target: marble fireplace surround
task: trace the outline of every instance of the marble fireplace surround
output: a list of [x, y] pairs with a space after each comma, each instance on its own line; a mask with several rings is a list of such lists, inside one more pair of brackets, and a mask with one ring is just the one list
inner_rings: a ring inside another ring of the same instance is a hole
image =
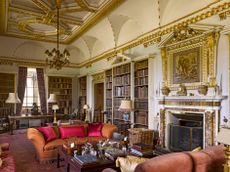
[[217, 134], [219, 128], [220, 122], [220, 116], [221, 102], [222, 100], [227, 98], [227, 96], [164, 96], [160, 97], [157, 97], [160, 107], [160, 132], [159, 130], [160, 138], [160, 144], [164, 147], [168, 148], [169, 144], [169, 132], [168, 125], [170, 122], [170, 115], [178, 113], [178, 114], [182, 114], [182, 115], [187, 113], [192, 114], [199, 114], [203, 115], [203, 148], [210, 146], [215, 145], [215, 138]]

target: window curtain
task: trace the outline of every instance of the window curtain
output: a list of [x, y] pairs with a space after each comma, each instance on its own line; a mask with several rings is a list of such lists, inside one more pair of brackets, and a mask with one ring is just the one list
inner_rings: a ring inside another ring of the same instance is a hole
[[41, 112], [44, 114], [47, 114], [47, 103], [46, 96], [45, 87], [44, 74], [44, 70], [41, 68], [36, 68], [37, 75], [38, 87], [40, 99], [41, 108]]
[[27, 76], [27, 67], [19, 67], [18, 78], [18, 84], [17, 88], [18, 96], [21, 101], [21, 103], [17, 104], [16, 109], [16, 114], [19, 115], [21, 114], [21, 110], [22, 108], [23, 102], [25, 91]]

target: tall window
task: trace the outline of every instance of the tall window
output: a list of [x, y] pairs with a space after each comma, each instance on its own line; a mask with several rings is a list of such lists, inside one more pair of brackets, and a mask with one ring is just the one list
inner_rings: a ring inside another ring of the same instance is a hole
[[25, 113], [32, 108], [34, 102], [35, 103], [36, 103], [39, 108], [40, 106], [40, 101], [38, 87], [37, 77], [36, 70], [35, 68], [28, 68], [27, 75], [27, 81], [26, 85], [24, 99], [23, 104], [23, 108], [22, 112], [23, 111], [27, 110], [26, 111]]

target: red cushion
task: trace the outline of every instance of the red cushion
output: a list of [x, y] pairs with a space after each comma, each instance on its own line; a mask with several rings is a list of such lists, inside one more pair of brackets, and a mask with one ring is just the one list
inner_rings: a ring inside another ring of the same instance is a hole
[[70, 137], [75, 137], [73, 136], [80, 137], [85, 137], [84, 126], [76, 126], [72, 127], [59, 127], [60, 133], [61, 133], [61, 137], [62, 139]]
[[101, 135], [102, 125], [103, 127], [102, 123], [89, 123], [88, 126], [88, 136], [98, 137], [103, 135]]
[[37, 129], [44, 135], [46, 141], [50, 141], [56, 139], [57, 137], [57, 136], [53, 128], [49, 126], [47, 127], [41, 127]]

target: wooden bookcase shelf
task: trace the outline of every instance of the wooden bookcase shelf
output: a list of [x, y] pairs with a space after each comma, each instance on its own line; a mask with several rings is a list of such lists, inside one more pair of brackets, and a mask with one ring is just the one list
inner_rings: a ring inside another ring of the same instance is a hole
[[113, 101], [112, 99], [113, 95], [112, 97], [113, 89], [113, 84], [112, 79], [113, 81], [112, 74], [112, 69], [108, 69], [110, 70], [105, 71], [105, 79], [106, 89], [105, 87], [106, 91], [106, 107], [107, 117], [107, 121], [105, 122], [112, 122], [113, 116], [112, 117], [113, 105]]
[[134, 127], [141, 127], [148, 128], [148, 60], [142, 60], [144, 61], [139, 61], [134, 64], [134, 91], [135, 89], [134, 96]]
[[[57, 101], [59, 108], [58, 113], [67, 114], [73, 113], [72, 112], [72, 78], [70, 77], [51, 76], [50, 76], [48, 78], [49, 94], [55, 94], [57, 95], [58, 103]], [[49, 113], [53, 112], [52, 111], [52, 107], [49, 103]]]
[[6, 131], [8, 127], [8, 115], [12, 115], [10, 114], [14, 113], [14, 105], [5, 103], [5, 102], [8, 97], [9, 93], [14, 93], [15, 91], [15, 74], [4, 73], [0, 73], [0, 133]]
[[131, 63], [127, 63], [129, 64], [126, 64], [119, 66], [113, 68], [113, 123], [117, 125], [117, 126], [121, 126], [118, 124], [124, 123], [123, 118], [123, 112], [122, 112], [118, 110], [122, 99], [130, 99], [131, 93]]
[[83, 120], [84, 120], [85, 116], [83, 107], [87, 102], [87, 80], [86, 76], [82, 76], [84, 77], [80, 77], [79, 80], [80, 91], [79, 94], [80, 92], [79, 97], [79, 111], [80, 119]]

